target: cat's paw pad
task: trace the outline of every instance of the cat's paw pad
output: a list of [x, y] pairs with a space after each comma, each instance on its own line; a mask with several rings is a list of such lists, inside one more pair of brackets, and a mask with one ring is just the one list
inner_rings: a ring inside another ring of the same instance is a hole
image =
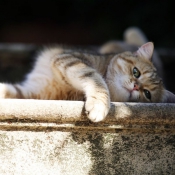
[[95, 98], [91, 98], [87, 99], [85, 106], [86, 111], [88, 114], [88, 118], [93, 122], [98, 122], [103, 121], [106, 117], [109, 111], [110, 107], [110, 103], [108, 100], [105, 104], [102, 100], [94, 99]]

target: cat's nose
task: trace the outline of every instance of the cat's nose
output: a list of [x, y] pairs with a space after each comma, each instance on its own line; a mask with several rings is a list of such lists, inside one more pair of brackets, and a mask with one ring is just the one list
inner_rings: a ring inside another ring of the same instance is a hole
[[137, 85], [135, 82], [133, 90], [137, 90], [138, 92], [139, 88], [138, 83]]

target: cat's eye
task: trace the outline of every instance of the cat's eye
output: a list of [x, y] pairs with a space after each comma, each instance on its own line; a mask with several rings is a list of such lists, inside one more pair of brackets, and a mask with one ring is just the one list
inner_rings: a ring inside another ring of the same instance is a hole
[[148, 90], [144, 89], [144, 93], [147, 99], [151, 100], [151, 94]]
[[136, 77], [134, 78], [139, 78], [140, 76], [140, 72], [135, 66], [133, 69], [133, 75]]

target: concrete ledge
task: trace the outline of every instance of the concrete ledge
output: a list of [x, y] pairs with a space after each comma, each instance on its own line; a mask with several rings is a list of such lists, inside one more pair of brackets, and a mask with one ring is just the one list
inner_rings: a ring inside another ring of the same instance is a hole
[[[0, 121], [12, 120], [21, 121], [25, 121], [23, 120], [34, 122], [40, 122], [38, 121], [47, 122], [64, 123], [71, 122], [84, 121], [88, 121], [88, 120], [84, 111], [84, 102], [80, 101], [72, 101], [50, 100], [33, 100], [11, 99], [4, 99], [0, 101]], [[111, 103], [111, 108], [107, 118], [104, 122], [99, 123], [114, 123], [123, 124], [127, 122], [126, 120], [133, 123], [142, 123], [155, 122], [164, 124], [168, 123], [175, 124], [175, 104], [171, 103], [126, 103], [115, 102]]]
[[0, 101], [0, 123], [5, 123], [6, 122], [10, 124], [9, 128], [15, 123], [28, 123], [37, 124], [41, 123], [54, 124], [55, 127], [57, 123], [58, 124], [76, 124], [72, 126], [74, 126], [91, 127], [96, 127], [96, 128], [112, 126], [119, 129], [124, 128], [133, 128], [141, 126], [142, 128], [147, 125], [147, 128], [151, 128], [160, 129], [162, 126], [167, 127], [163, 129], [170, 129], [174, 130], [175, 122], [175, 104], [161, 103], [111, 103], [111, 108], [109, 113], [105, 121], [97, 123], [93, 123], [89, 121], [85, 113], [84, 108], [84, 102], [80, 101], [65, 101], [43, 100], [30, 100], [8, 99], [4, 99]]
[[27, 175], [29, 174], [36, 175], [40, 174], [45, 175], [75, 175], [79, 174], [88, 175], [113, 175], [120, 174], [125, 175], [140, 174], [144, 175], [151, 174], [175, 174], [175, 104], [169, 104], [121, 103], [111, 103], [111, 109], [106, 120], [99, 123], [91, 123], [84, 112], [84, 102], [78, 101], [23, 100], [13, 99], [5, 99], [0, 101], [0, 175]]

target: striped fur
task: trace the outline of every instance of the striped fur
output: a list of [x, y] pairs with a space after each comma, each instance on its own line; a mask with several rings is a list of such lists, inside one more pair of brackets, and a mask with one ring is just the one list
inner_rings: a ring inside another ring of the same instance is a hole
[[[131, 101], [136, 102], [161, 102], [164, 97], [164, 88], [161, 80], [157, 75], [156, 69], [151, 62], [151, 58], [153, 50], [153, 43], [147, 43], [134, 53], [126, 52], [120, 54], [98, 55], [71, 51], [61, 48], [46, 48], [38, 57], [33, 70], [29, 73], [24, 81], [18, 84], [0, 84], [0, 98], [13, 98], [36, 99], [61, 100], [86, 100], [85, 108], [89, 118], [91, 121], [96, 122], [104, 120], [110, 108], [110, 101], [123, 102]], [[136, 67], [140, 72], [140, 78], [133, 77], [133, 68]], [[145, 88], [151, 93], [151, 99], [147, 98], [144, 93]], [[134, 89], [136, 84], [138, 89]]]
[[[135, 27], [128, 27], [124, 33], [123, 41], [113, 40], [114, 41], [109, 41], [101, 46], [98, 51], [103, 54], [112, 53], [120, 53], [125, 51], [129, 51], [133, 52], [134, 51], [139, 47], [147, 42], [148, 42], [148, 40], [144, 33], [139, 28]], [[155, 49], [152, 57], [152, 61], [157, 70], [158, 73], [160, 77], [164, 80], [164, 71], [163, 67], [162, 62], [156, 50]]]

